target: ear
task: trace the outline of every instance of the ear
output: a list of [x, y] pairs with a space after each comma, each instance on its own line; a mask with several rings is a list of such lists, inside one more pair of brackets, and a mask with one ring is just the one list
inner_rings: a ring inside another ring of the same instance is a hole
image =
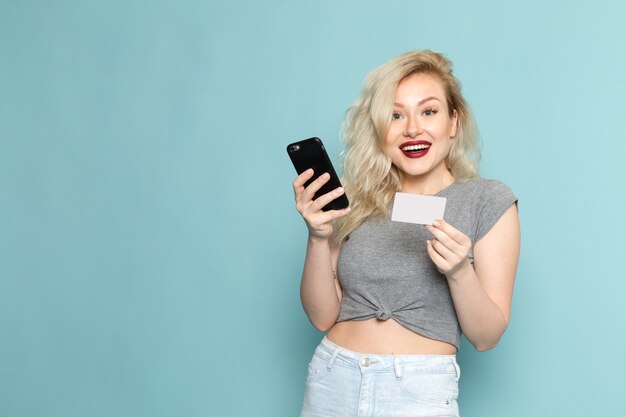
[[451, 118], [450, 119], [450, 138], [454, 138], [455, 137], [457, 133], [458, 123], [458, 114], [456, 109], [453, 109], [453, 113]]

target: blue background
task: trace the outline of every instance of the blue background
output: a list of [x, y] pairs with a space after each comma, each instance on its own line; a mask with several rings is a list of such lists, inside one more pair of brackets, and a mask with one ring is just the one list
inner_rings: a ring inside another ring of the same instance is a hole
[[523, 242], [511, 326], [496, 350], [479, 354], [465, 341], [458, 358], [463, 369], [460, 404], [463, 416], [619, 416], [625, 365], [623, 309], [625, 240], [626, 60], [623, 2], [521, 1], [505, 5], [497, 1], [272, 1], [0, 1], [0, 416], [297, 416], [307, 363], [321, 335], [311, 328], [300, 307], [298, 290], [307, 230], [294, 208], [291, 184], [294, 174], [284, 148], [288, 142], [316, 135], [322, 137], [336, 163], [342, 146], [339, 133], [344, 111], [358, 95], [362, 78], [374, 67], [407, 50], [429, 48], [449, 55], [475, 112], [484, 141], [482, 175], [505, 181], [519, 195]]

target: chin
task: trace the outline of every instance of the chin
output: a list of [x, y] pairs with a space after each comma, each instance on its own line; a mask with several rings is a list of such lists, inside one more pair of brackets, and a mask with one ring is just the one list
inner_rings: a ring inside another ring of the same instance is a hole
[[417, 177], [422, 176], [432, 171], [432, 168], [419, 167], [411, 166], [406, 166], [394, 164], [396, 167], [403, 175], [411, 177]]

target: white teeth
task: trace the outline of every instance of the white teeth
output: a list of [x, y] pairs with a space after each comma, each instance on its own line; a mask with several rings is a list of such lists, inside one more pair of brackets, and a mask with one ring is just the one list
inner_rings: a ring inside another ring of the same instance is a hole
[[426, 149], [430, 147], [430, 145], [424, 144], [420, 144], [418, 145], [413, 145], [402, 147], [402, 151], [416, 151]]

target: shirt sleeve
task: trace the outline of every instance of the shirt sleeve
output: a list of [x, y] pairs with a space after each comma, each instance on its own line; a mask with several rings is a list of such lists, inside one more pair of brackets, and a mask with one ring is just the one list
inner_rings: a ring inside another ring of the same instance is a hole
[[489, 180], [486, 185], [481, 194], [481, 198], [475, 243], [485, 236], [512, 204], [516, 204], [518, 200], [512, 190], [505, 184], [497, 180]]

